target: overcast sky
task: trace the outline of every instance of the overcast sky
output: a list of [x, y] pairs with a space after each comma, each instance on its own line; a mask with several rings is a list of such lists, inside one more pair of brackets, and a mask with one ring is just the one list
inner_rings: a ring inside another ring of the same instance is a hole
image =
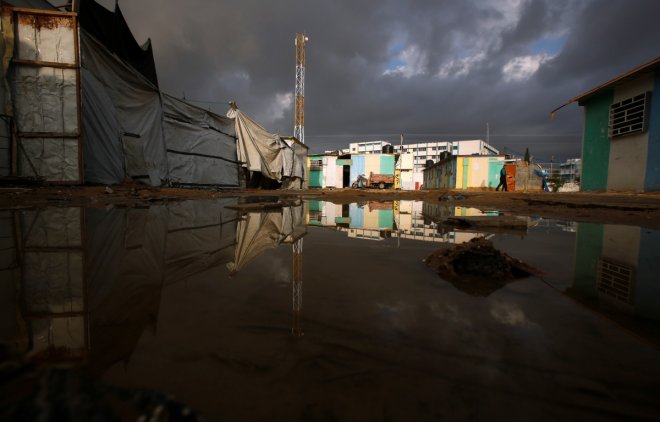
[[[490, 124], [490, 142], [502, 151], [524, 153], [526, 146], [539, 162], [580, 156], [583, 112], [575, 105], [564, 108], [551, 123], [548, 113], [572, 97], [642, 63], [660, 55], [660, 1], [656, 0], [304, 0], [202, 0], [174, 1], [152, 0], [119, 0], [119, 4], [138, 42], [152, 40], [160, 86], [165, 92], [191, 100], [224, 115], [229, 100], [236, 100], [240, 108], [271, 131], [290, 136], [293, 132], [293, 96], [295, 84], [295, 33], [304, 31], [308, 36], [305, 88], [305, 140], [312, 152], [347, 147], [349, 142], [381, 139], [398, 143], [402, 132], [406, 142], [486, 138], [486, 122]], [[103, 4], [112, 8], [114, 0], [101, 0]]]

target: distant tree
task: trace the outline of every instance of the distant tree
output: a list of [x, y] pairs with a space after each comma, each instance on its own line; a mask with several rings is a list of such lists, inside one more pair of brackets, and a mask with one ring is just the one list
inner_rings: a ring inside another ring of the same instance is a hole
[[528, 163], [530, 162], [530, 157], [529, 150], [527, 147], [525, 153], [524, 157], [524, 161]]

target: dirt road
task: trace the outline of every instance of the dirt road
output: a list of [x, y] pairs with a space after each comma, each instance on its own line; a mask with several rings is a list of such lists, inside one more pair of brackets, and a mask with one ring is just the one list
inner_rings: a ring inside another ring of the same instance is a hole
[[475, 207], [484, 210], [496, 210], [518, 214], [587, 222], [635, 225], [652, 228], [660, 228], [660, 193], [532, 193], [477, 191], [466, 192], [433, 190], [415, 191], [338, 189], [286, 191], [248, 190], [231, 190], [217, 191], [198, 189], [166, 188], [155, 188], [140, 186], [78, 186], [72, 187], [51, 186], [47, 187], [0, 187], [0, 209], [38, 208], [51, 206], [62, 207], [78, 206], [91, 207], [126, 207], [168, 203], [173, 201], [215, 198], [231, 196], [245, 198], [245, 201], [286, 199], [316, 199], [340, 203], [373, 201], [418, 200], [434, 203], [445, 203], [449, 206]]

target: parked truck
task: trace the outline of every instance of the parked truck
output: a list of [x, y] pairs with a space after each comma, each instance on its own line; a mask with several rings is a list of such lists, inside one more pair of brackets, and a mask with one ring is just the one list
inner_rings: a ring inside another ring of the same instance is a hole
[[379, 188], [377, 189], [394, 188], [394, 175], [382, 174], [375, 174], [371, 172], [368, 178], [363, 175], [359, 175], [357, 180], [352, 184], [352, 188]]

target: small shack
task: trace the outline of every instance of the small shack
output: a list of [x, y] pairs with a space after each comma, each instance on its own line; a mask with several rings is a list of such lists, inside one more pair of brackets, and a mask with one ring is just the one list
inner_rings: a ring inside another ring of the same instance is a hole
[[632, 191], [643, 192], [660, 190], [660, 94], [660, 56], [573, 98], [553, 111], [552, 114], [565, 106], [576, 102], [584, 108], [584, 127], [582, 145], [582, 162], [581, 189], [585, 191]]
[[499, 173], [505, 160], [503, 155], [494, 156], [490, 155], [486, 156], [478, 155], [449, 155], [449, 154], [435, 164], [430, 164], [424, 171], [424, 187], [427, 189], [462, 189], [495, 188], [499, 182]]

